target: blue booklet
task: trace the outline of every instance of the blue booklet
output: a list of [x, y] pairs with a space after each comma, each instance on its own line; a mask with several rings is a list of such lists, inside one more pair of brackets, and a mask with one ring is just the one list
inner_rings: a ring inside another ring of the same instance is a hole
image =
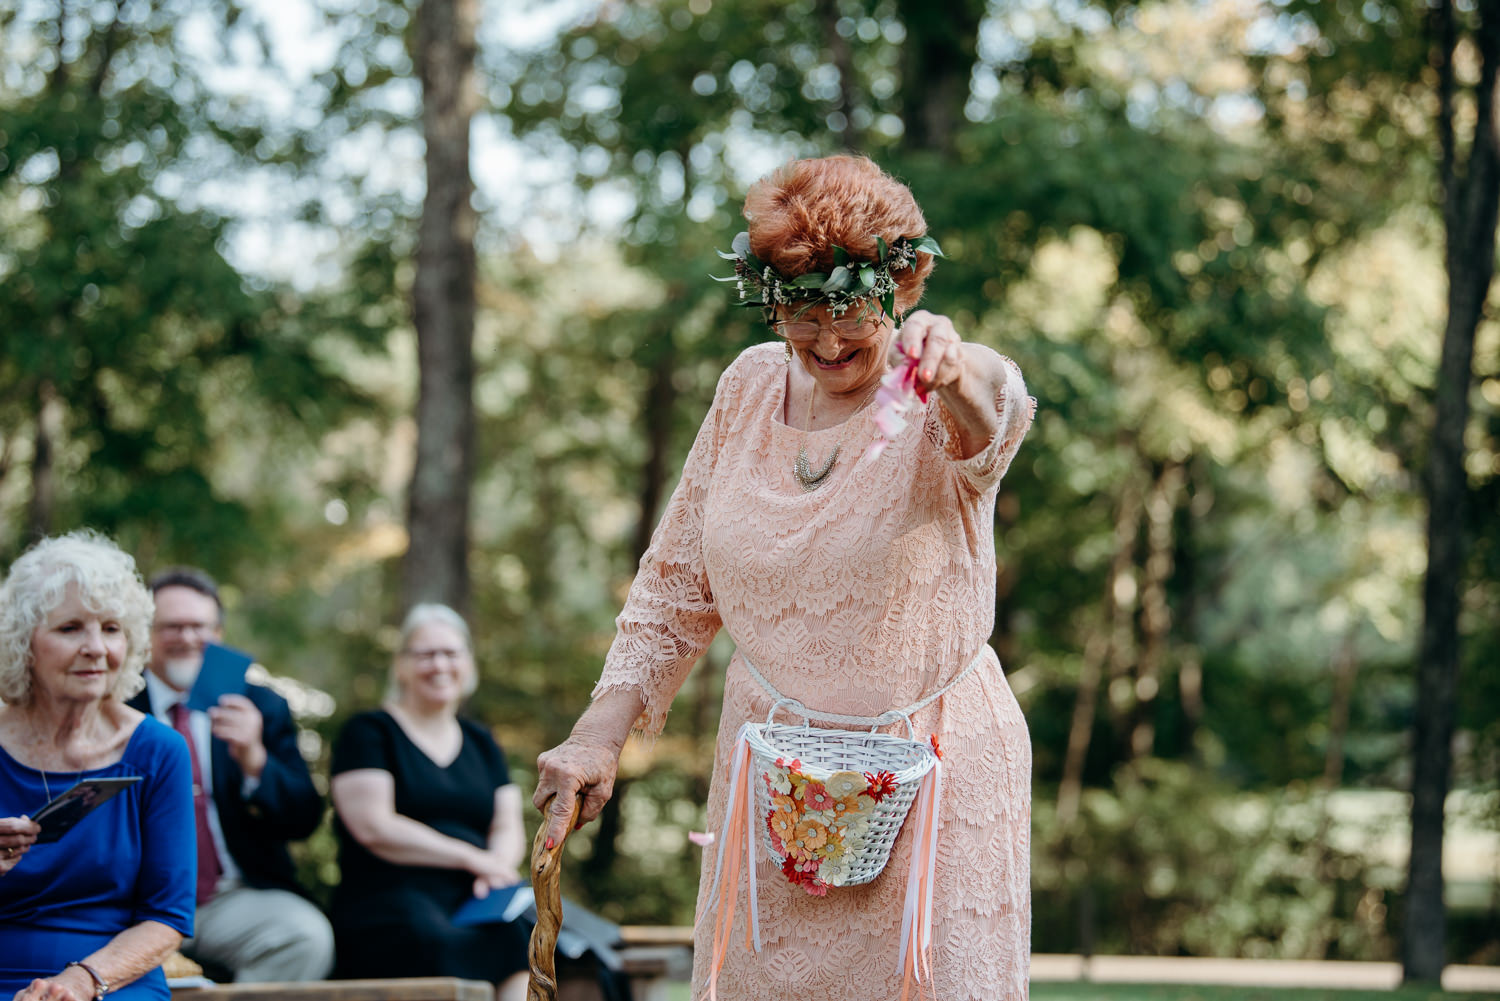
[[204, 649], [202, 665], [185, 703], [189, 709], [204, 711], [218, 704], [220, 697], [226, 694], [244, 694], [246, 690], [246, 671], [253, 662], [251, 655], [232, 648], [208, 642]]
[[533, 906], [535, 899], [533, 889], [528, 883], [520, 882], [512, 885], [492, 890], [485, 898], [472, 898], [460, 907], [453, 917], [453, 924], [460, 926], [469, 926], [490, 923], [501, 923], [513, 921]]

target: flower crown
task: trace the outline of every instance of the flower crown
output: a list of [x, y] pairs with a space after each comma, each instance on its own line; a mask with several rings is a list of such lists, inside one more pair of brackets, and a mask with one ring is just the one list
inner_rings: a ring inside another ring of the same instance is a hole
[[734, 262], [734, 276], [711, 276], [718, 281], [736, 283], [739, 305], [761, 308], [767, 324], [773, 322], [774, 306], [801, 302], [801, 311], [816, 304], [826, 304], [835, 318], [853, 307], [878, 302], [887, 314], [895, 318], [896, 272], [913, 267], [918, 252], [944, 257], [937, 242], [928, 235], [913, 239], [902, 237], [888, 245], [882, 237], [876, 236], [877, 258], [873, 261], [855, 261], [845, 248], [834, 246], [834, 268], [830, 273], [810, 272], [789, 279], [751, 253], [748, 232], [740, 232], [732, 242], [732, 252], [717, 252], [721, 258]]

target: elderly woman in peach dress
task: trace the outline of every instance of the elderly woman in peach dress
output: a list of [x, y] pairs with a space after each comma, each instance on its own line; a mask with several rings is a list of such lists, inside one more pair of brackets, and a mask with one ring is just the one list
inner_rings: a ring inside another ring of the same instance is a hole
[[[559, 841], [578, 797], [584, 821], [593, 819], [611, 794], [621, 748], [630, 732], [659, 734], [675, 693], [721, 627], [738, 645], [727, 672], [709, 807], [710, 830], [722, 828], [738, 727], [766, 719], [779, 693], [823, 714], [869, 717], [932, 700], [910, 715], [916, 734], [933, 737], [943, 756], [928, 946], [914, 986], [902, 928], [914, 850], [909, 818], [881, 875], [857, 887], [785, 866], [758, 847], [753, 902], [745, 885], [728, 895], [742, 921], [753, 904], [759, 920], [758, 949], [737, 933], [719, 941], [702, 913], [716, 874], [716, 852], [706, 853], [695, 954], [693, 998], [761, 999], [798, 997], [896, 999], [908, 992], [954, 1001], [1026, 998], [1030, 936], [1029, 851], [1031, 750], [1026, 724], [988, 640], [993, 627], [995, 566], [993, 515], [998, 485], [1031, 422], [1034, 407], [1016, 365], [985, 346], [964, 342], [947, 316], [914, 310], [938, 249], [909, 190], [865, 158], [840, 156], [790, 163], [753, 185], [744, 206], [749, 232], [734, 242], [740, 297], [762, 307], [779, 341], [749, 348], [728, 367], [632, 587], [592, 701], [565, 742], [541, 756], [535, 803], [548, 811], [548, 839]], [[895, 364], [921, 399], [903, 431], [877, 421], [876, 390]]]

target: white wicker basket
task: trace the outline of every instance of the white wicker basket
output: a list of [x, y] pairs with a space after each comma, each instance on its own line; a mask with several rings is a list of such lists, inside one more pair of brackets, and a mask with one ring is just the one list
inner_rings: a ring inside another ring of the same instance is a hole
[[[873, 880], [884, 867], [923, 777], [937, 764], [938, 758], [930, 743], [883, 733], [775, 724], [769, 715], [766, 724], [749, 724], [745, 729], [754, 769], [755, 808], [766, 850], [787, 876], [813, 893], [826, 893], [826, 887], [859, 885]], [[865, 792], [853, 791], [853, 774], [869, 780]], [[791, 830], [793, 840], [779, 838], [774, 825], [778, 823]], [[903, 716], [911, 735], [911, 720]]]

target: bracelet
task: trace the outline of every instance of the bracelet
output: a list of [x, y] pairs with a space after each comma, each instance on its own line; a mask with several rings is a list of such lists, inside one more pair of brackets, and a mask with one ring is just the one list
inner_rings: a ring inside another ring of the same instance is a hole
[[109, 989], [109, 983], [89, 964], [79, 961], [71, 961], [65, 964], [65, 970], [69, 967], [78, 967], [88, 974], [94, 984], [94, 990], [93, 997], [94, 1001], [101, 1001]]

